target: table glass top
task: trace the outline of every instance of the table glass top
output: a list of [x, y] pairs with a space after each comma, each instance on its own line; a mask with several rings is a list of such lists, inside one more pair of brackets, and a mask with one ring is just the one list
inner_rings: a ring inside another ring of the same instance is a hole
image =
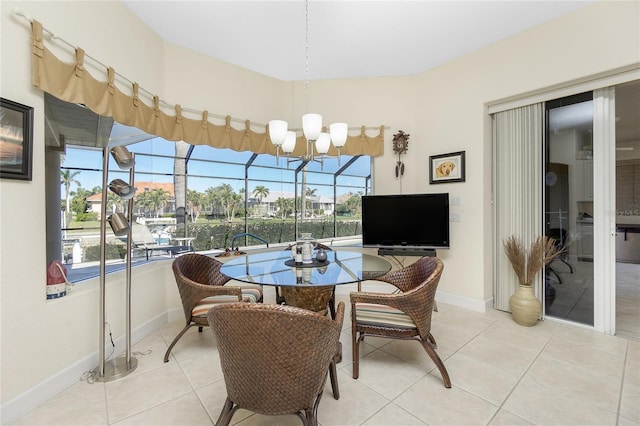
[[250, 253], [240, 256], [236, 256], [225, 262], [221, 269], [222, 274], [236, 280], [256, 284], [286, 286], [298, 286], [302, 285], [315, 286], [347, 284], [378, 277], [388, 272], [391, 268], [391, 264], [381, 257], [355, 251], [339, 250], [326, 251], [328, 262], [325, 266], [311, 267], [291, 267], [284, 264], [291, 259], [291, 253], [287, 250], [274, 251], [255, 253]]

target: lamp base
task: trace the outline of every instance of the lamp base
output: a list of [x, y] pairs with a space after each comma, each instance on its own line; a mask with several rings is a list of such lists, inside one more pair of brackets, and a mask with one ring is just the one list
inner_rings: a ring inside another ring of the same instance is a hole
[[95, 380], [98, 382], [107, 382], [119, 379], [126, 376], [134, 371], [137, 367], [138, 362], [136, 358], [132, 356], [130, 359], [130, 365], [127, 366], [126, 356], [122, 356], [110, 361], [106, 362], [104, 368], [104, 375], [100, 376], [100, 367], [98, 367], [94, 370], [95, 374]]

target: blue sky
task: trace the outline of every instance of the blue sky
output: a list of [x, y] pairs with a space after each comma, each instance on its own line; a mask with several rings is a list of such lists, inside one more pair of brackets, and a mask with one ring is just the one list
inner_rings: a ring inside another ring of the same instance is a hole
[[[238, 152], [227, 149], [215, 149], [208, 146], [195, 146], [188, 166], [188, 187], [201, 192], [224, 183], [231, 185], [236, 192], [244, 188], [245, 164], [252, 154], [248, 152]], [[160, 138], [156, 138], [128, 145], [128, 149], [136, 155], [136, 181], [173, 182], [173, 169], [174, 143]], [[292, 162], [287, 170], [287, 158], [281, 156], [277, 162], [274, 156], [260, 155], [249, 169], [249, 192], [259, 185], [263, 185], [274, 191], [294, 192], [294, 171], [300, 162]], [[74, 178], [80, 182], [83, 188], [90, 189], [102, 186], [102, 149], [80, 149], [68, 145], [62, 164], [62, 168], [77, 168], [84, 169]], [[333, 198], [333, 172], [339, 168], [337, 159], [325, 159], [323, 167], [318, 163], [310, 163], [307, 168], [307, 186], [316, 190], [316, 194]], [[364, 191], [365, 177], [370, 173], [370, 158], [362, 157], [350, 166], [345, 176], [338, 179], [338, 195], [350, 192]], [[129, 176], [128, 171], [120, 171], [114, 161], [110, 157], [109, 174], [109, 181], [118, 178], [128, 181]], [[350, 158], [342, 156], [341, 166]], [[213, 163], [203, 160], [214, 160], [219, 162]], [[78, 188], [73, 184], [72, 191]]]

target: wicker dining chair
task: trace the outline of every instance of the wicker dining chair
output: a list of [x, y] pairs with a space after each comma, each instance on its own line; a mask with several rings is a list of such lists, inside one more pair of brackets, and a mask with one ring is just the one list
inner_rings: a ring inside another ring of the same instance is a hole
[[339, 303], [335, 320], [319, 315], [307, 310], [285, 305], [238, 303], [219, 305], [212, 308], [207, 315], [209, 323], [217, 340], [219, 356], [227, 392], [226, 401], [215, 425], [228, 425], [237, 409], [243, 409], [265, 415], [278, 415], [295, 414], [307, 425], [317, 425], [317, 411], [324, 389], [328, 372], [335, 375], [331, 368], [344, 317], [344, 302]]
[[262, 302], [263, 295], [261, 286], [255, 285], [229, 286], [225, 285], [230, 279], [220, 272], [221, 262], [213, 258], [197, 253], [189, 253], [177, 257], [173, 262], [172, 267], [181, 299], [186, 322], [185, 326], [174, 339], [169, 346], [164, 357], [164, 362], [168, 362], [171, 351], [180, 338], [187, 332], [190, 327], [197, 326], [201, 333], [204, 326], [208, 326], [206, 315], [208, 311], [212, 306], [223, 303], [229, 303], [241, 301], [254, 302]]
[[445, 366], [436, 351], [437, 345], [431, 333], [431, 323], [435, 294], [443, 269], [443, 261], [435, 257], [422, 257], [410, 266], [391, 272], [375, 280], [384, 281], [397, 287], [400, 291], [393, 293], [351, 292], [350, 297], [352, 312], [352, 335], [353, 379], [359, 378], [359, 345], [366, 336], [382, 337], [396, 339], [407, 339], [419, 341], [440, 372], [446, 389], [451, 387], [451, 382]]
[[[294, 300], [299, 299], [305, 299], [314, 298], [318, 300], [324, 299], [328, 290], [326, 287], [311, 288], [307, 287], [301, 290], [295, 287], [285, 287], [281, 288], [277, 286], [275, 287], [276, 299], [276, 304], [286, 304], [285, 292], [289, 298]], [[332, 286], [328, 302], [328, 308], [332, 318], [335, 318], [336, 313], [335, 306], [335, 286]], [[332, 251], [331, 247], [321, 243], [317, 243], [316, 249], [322, 249], [326, 251]], [[285, 250], [290, 251], [294, 244], [288, 246]], [[322, 309], [326, 309], [326, 305], [319, 308]], [[298, 306], [296, 303], [294, 306]]]

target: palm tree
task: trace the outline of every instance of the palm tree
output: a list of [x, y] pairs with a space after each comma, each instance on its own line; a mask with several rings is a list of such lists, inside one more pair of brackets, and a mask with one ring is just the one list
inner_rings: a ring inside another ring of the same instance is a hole
[[124, 201], [121, 197], [116, 194], [112, 192], [108, 192], [107, 197], [107, 208], [108, 210], [110, 206], [112, 210], [112, 213], [117, 213], [124, 205]]
[[170, 193], [162, 188], [157, 188], [150, 191], [149, 206], [155, 213], [156, 219], [159, 215], [159, 211], [166, 205], [168, 198], [169, 200]]
[[77, 214], [81, 214], [87, 212], [87, 204], [86, 199], [94, 193], [82, 187], [78, 187], [75, 192], [71, 190], [71, 200], [70, 205], [71, 211]]
[[263, 198], [269, 195], [270, 191], [269, 188], [268, 188], [264, 186], [260, 185], [255, 187], [253, 191], [253, 195], [257, 198], [259, 204], [261, 204]]
[[207, 205], [210, 210], [211, 214], [215, 214], [217, 212], [221, 209], [221, 205], [219, 200], [217, 196], [217, 188], [209, 187], [205, 191], [204, 199]]
[[311, 208], [312, 204], [312, 200], [311, 200], [315, 195], [317, 191], [317, 189], [313, 188], [309, 188], [307, 187], [305, 191], [305, 209], [308, 208], [311, 212], [310, 216], [313, 217], [314, 215], [313, 209]]
[[289, 199], [280, 197], [274, 202], [276, 207], [279, 212], [282, 219], [286, 218], [290, 213], [294, 211], [294, 204], [293, 199]]
[[142, 213], [141, 212], [145, 213], [148, 211], [149, 203], [149, 198], [150, 194], [149, 191], [143, 191], [136, 193], [136, 194], [134, 199], [138, 214]]
[[228, 222], [232, 222], [234, 210], [237, 205], [238, 201], [237, 195], [229, 184], [222, 184], [217, 187], [217, 194], [225, 213]]
[[236, 208], [242, 203], [242, 196], [235, 193], [231, 185], [227, 184], [222, 184], [214, 188], [212, 187], [205, 189], [206, 194], [214, 208], [222, 209], [226, 217], [228, 222], [232, 222], [233, 216], [234, 218]]
[[201, 212], [202, 203], [203, 203], [204, 194], [194, 190], [187, 190], [187, 205], [189, 214], [191, 218], [191, 222], [197, 222], [199, 216]]
[[228, 211], [227, 209], [229, 221], [230, 223], [235, 216], [236, 211], [239, 206], [243, 205], [243, 199], [241, 195], [240, 194], [232, 193], [228, 199], [227, 201]]
[[143, 191], [139, 193], [135, 196], [135, 201], [139, 211], [142, 206], [143, 211], [153, 212], [158, 218], [159, 210], [166, 205], [167, 200], [169, 199], [170, 193], [162, 188], [157, 188], [150, 191]]
[[[270, 191], [266, 186], [259, 185], [254, 188], [253, 193], [254, 197], [256, 197], [258, 201], [258, 205], [261, 205], [262, 201], [263, 198], [269, 195]], [[262, 208], [260, 208], [261, 215], [262, 214], [264, 214]]]
[[65, 185], [65, 218], [64, 227], [67, 228], [70, 224], [72, 216], [70, 205], [71, 185], [75, 183], [79, 186], [82, 184], [74, 177], [81, 173], [79, 171], [63, 170], [59, 173], [61, 173], [61, 179], [60, 183]]

